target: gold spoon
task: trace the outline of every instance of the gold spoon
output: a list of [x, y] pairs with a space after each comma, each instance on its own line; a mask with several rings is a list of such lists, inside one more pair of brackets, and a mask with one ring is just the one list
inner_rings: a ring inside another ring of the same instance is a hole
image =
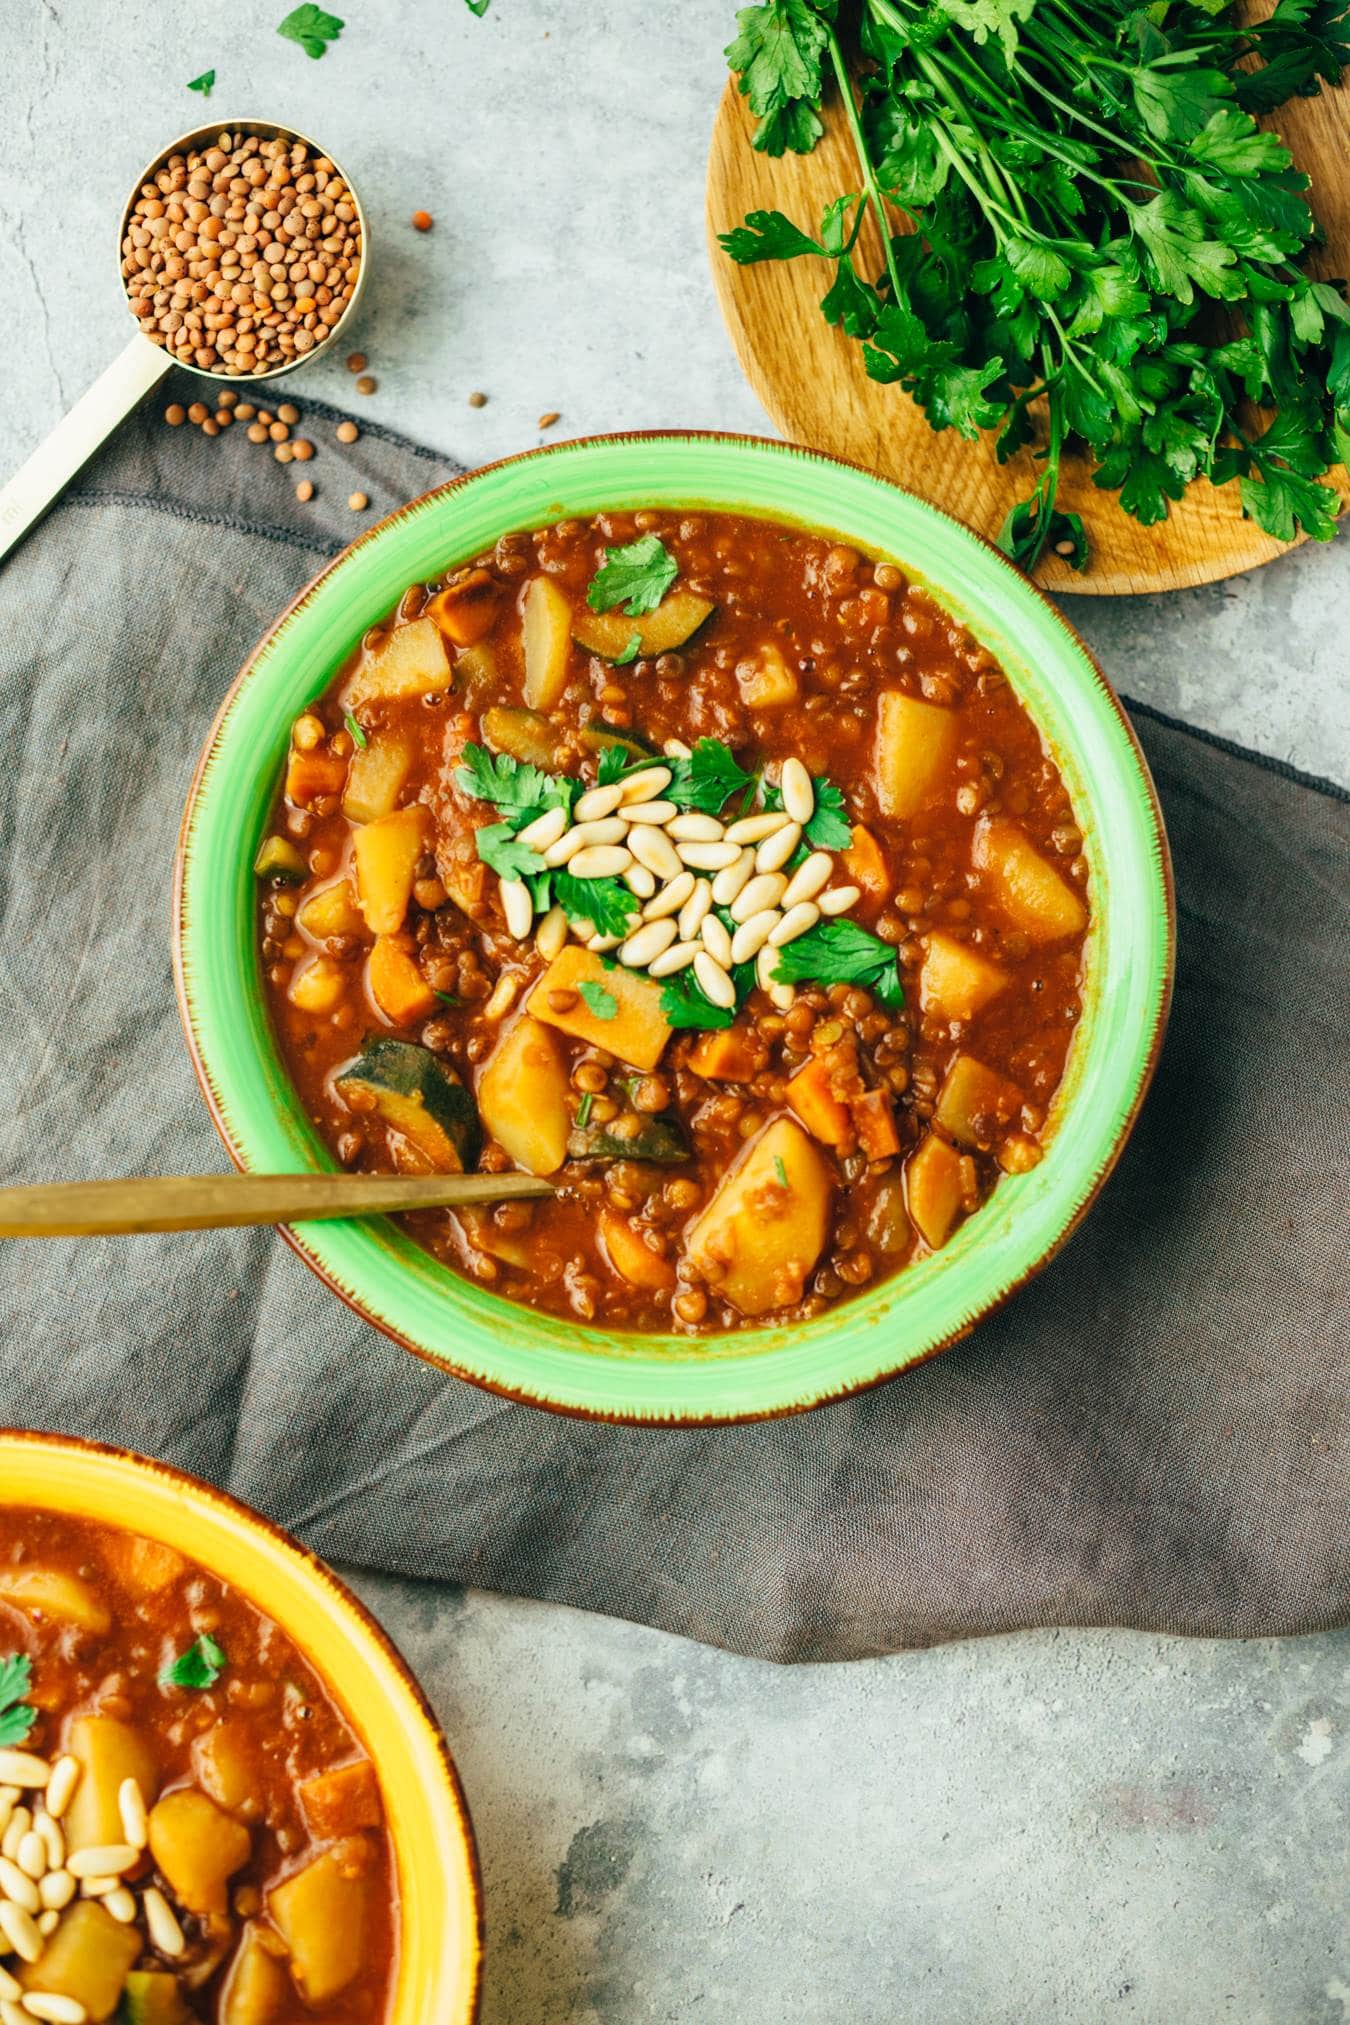
[[[337, 325], [306, 355], [254, 375], [233, 374], [184, 363], [137, 329], [120, 354], [58, 423], [9, 482], [0, 487], [0, 560], [14, 548], [129, 411], [178, 364], [208, 384], [243, 391], [312, 363], [331, 350], [350, 324], [364, 288], [370, 259], [369, 233], [359, 196], [335, 156], [327, 155], [348, 188], [361, 234], [361, 261], [354, 292]], [[309, 136], [281, 122], [221, 118], [189, 131], [164, 146], [135, 180], [123, 209], [117, 236], [118, 275], [129, 219], [142, 187], [170, 155], [206, 145], [222, 132], [268, 138], [275, 134], [306, 143], [316, 155], [324, 152]]]
[[334, 1174], [173, 1176], [46, 1183], [0, 1189], [0, 1237], [60, 1237], [129, 1234], [286, 1223], [498, 1202], [553, 1194], [552, 1182], [528, 1174], [497, 1174], [409, 1176]]

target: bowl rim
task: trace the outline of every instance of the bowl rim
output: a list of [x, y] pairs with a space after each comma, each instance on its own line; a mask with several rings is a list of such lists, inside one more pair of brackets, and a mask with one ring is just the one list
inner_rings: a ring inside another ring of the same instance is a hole
[[[401, 1718], [417, 1722], [432, 1753], [457, 1825], [471, 1916], [467, 1938], [473, 1948], [461, 2025], [474, 2025], [481, 2013], [485, 1920], [481, 1859], [467, 1798], [444, 1731], [416, 1675], [387, 1630], [326, 1561], [276, 1521], [241, 1499], [180, 1466], [124, 1446], [78, 1435], [29, 1428], [0, 1423], [0, 1467], [9, 1453], [25, 1461], [29, 1450], [66, 1457], [78, 1469], [103, 1465], [173, 1489], [187, 1504], [236, 1526], [251, 1548], [259, 1534], [340, 1620], [344, 1616], [374, 1648], [393, 1679], [385, 1683], [373, 1669], [369, 1678], [377, 1696], [394, 1703], [391, 1684], [403, 1702]], [[351, 1705], [355, 1697], [332, 1682], [326, 1664], [301, 1644], [306, 1658], [340, 1706], [363, 1747], [369, 1749]], [[65, 1511], [46, 1497], [37, 1478], [13, 1497], [0, 1488], [0, 1505]], [[395, 1877], [399, 1915], [399, 1960], [403, 1956], [404, 1922], [413, 1906], [412, 1894], [396, 1862]], [[100, 1524], [135, 1533], [140, 1529], [133, 1510], [124, 1521], [78, 1512]], [[274, 1616], [232, 1575], [222, 1577], [265, 1616]], [[203, 1557], [184, 1547], [187, 1558], [215, 1573]], [[399, 2025], [405, 2010], [403, 2005], [391, 2015], [391, 2025]], [[278, 1617], [286, 1634], [300, 1642], [291, 1627]]]
[[[807, 1396], [748, 1408], [694, 1411], [684, 1403], [632, 1409], [561, 1397], [473, 1369], [395, 1325], [353, 1287], [345, 1286], [294, 1226], [277, 1226], [283, 1239], [345, 1306], [391, 1341], [439, 1370], [513, 1402], [592, 1422], [649, 1427], [711, 1427], [785, 1418], [865, 1393], [946, 1352], [1008, 1303], [1060, 1253], [1093, 1208], [1123, 1153], [1151, 1084], [1165, 1038], [1175, 982], [1178, 913], [1170, 845], [1152, 773], [1136, 732], [1097, 655], [1045, 591], [988, 539], [951, 514], [855, 461], [805, 444], [731, 431], [664, 428], [602, 433], [542, 445], [468, 469], [412, 498], [360, 533], [316, 572], [260, 637], [231, 683], [207, 733], [186, 797], [178, 834], [172, 885], [172, 953], [175, 994], [191, 1062], [208, 1111], [231, 1161], [239, 1171], [250, 1171], [215, 1086], [198, 1034], [185, 950], [187, 931], [186, 895], [194, 824], [213, 757], [234, 707], [279, 633], [352, 558], [408, 517], [500, 471], [587, 451], [660, 444], [717, 445], [839, 469], [894, 495], [922, 518], [934, 518], [969, 543], [1040, 607], [1095, 680], [1095, 687], [1132, 759], [1161, 889], [1160, 957], [1147, 1052], [1138, 1065], [1133, 1089], [1110, 1143], [1073, 1212], [1005, 1286], [981, 1296], [971, 1313], [926, 1346], [851, 1381], [831, 1382]], [[572, 1333], [640, 1344], [651, 1339], [628, 1332], [585, 1330], [579, 1324]], [[783, 522], [829, 532], [824, 514], [813, 523], [783, 514]], [[709, 510], [754, 513], [751, 507], [723, 501]], [[1045, 735], [1034, 708], [1019, 691], [1019, 700]], [[497, 1303], [533, 1315], [526, 1303]], [[844, 1305], [851, 1309], [868, 1298], [864, 1291]], [[918, 573], [939, 592], [945, 586]]]

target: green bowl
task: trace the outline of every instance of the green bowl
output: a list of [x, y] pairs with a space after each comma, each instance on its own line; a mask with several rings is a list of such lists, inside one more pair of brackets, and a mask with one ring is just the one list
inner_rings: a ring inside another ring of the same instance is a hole
[[571, 442], [504, 461], [430, 493], [372, 529], [326, 568], [266, 636], [234, 684], [208, 741], [185, 811], [177, 874], [176, 971], [186, 1034], [209, 1106], [232, 1158], [246, 1170], [286, 1172], [333, 1166], [300, 1105], [277, 1052], [261, 989], [252, 868], [297, 714], [326, 687], [344, 656], [413, 581], [437, 575], [491, 546], [503, 532], [613, 508], [680, 507], [737, 510], [828, 531], [901, 565], [997, 656], [1056, 756], [1084, 830], [1093, 906], [1084, 1003], [1043, 1162], [1027, 1175], [1006, 1178], [943, 1250], [809, 1323], [694, 1338], [627, 1334], [565, 1322], [496, 1296], [446, 1270], [387, 1219], [301, 1224], [285, 1234], [330, 1288], [387, 1335], [457, 1376], [546, 1408], [623, 1421], [682, 1423], [734, 1420], [800, 1411], [891, 1377], [955, 1342], [1047, 1262], [1086, 1213], [1121, 1151], [1157, 1060], [1172, 986], [1174, 914], [1167, 844], [1148, 768], [1114, 694], [1071, 627], [1008, 561], [952, 519], [865, 471], [799, 448], [752, 439], [673, 433]]

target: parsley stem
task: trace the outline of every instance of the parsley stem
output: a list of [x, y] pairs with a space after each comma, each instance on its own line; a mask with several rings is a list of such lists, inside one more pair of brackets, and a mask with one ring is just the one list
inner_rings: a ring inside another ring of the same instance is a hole
[[837, 33], [831, 23], [823, 23], [835, 78], [852, 136], [865, 192], [879, 227], [893, 299], [898, 303], [905, 300], [893, 245], [890, 219], [878, 183], [853, 93], [852, 86]]

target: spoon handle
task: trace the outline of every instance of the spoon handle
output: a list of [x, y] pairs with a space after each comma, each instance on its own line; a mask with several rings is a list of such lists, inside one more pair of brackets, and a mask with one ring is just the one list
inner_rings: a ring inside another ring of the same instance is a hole
[[552, 1183], [532, 1175], [498, 1174], [407, 1176], [330, 1174], [173, 1176], [49, 1183], [0, 1189], [0, 1237], [56, 1237], [128, 1234], [285, 1223], [494, 1202], [552, 1194]]
[[169, 352], [138, 332], [113, 362], [67, 412], [0, 492], [0, 560], [19, 542], [127, 414], [166, 375], [174, 361]]

